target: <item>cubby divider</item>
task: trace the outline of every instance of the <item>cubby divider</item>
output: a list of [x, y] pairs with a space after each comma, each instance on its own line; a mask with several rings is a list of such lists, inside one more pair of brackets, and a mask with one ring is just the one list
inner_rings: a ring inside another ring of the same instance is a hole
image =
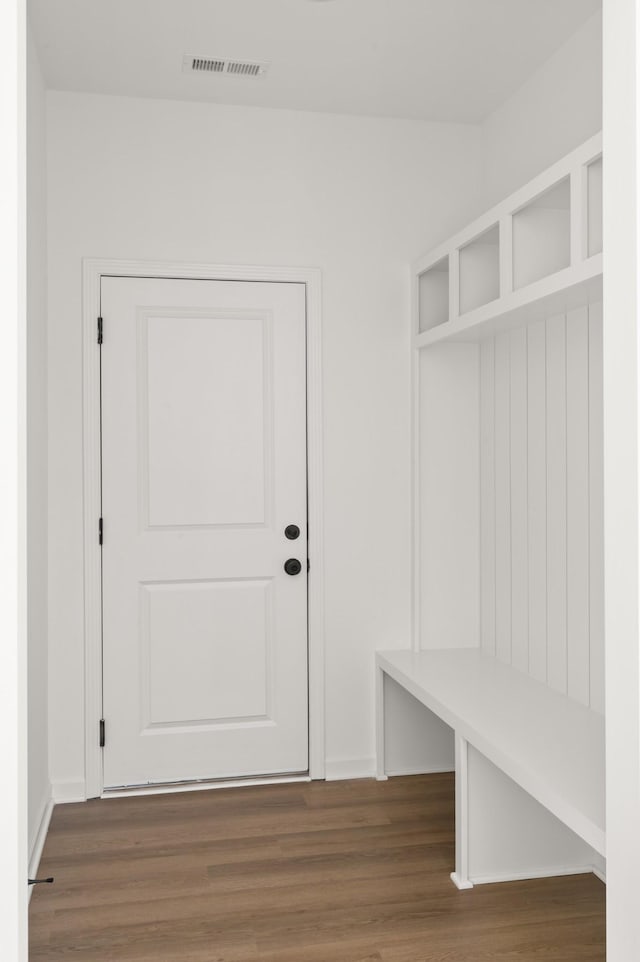
[[589, 258], [603, 251], [602, 182], [602, 156], [587, 166], [587, 251]]

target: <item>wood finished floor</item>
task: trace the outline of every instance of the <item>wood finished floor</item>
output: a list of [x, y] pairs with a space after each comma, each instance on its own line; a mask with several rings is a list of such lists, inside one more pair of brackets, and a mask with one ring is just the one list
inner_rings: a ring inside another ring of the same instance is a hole
[[37, 887], [30, 902], [30, 962], [356, 962], [604, 962], [604, 886], [592, 875], [483, 886], [459, 893], [448, 879], [454, 863], [452, 775], [394, 778], [383, 784], [368, 780], [238, 788], [127, 799], [100, 800], [56, 807], [39, 874], [55, 876], [55, 885]]

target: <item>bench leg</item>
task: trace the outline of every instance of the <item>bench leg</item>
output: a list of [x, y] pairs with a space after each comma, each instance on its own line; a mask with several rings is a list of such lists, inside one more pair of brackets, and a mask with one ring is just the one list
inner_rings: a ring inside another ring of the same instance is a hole
[[455, 836], [456, 870], [449, 876], [459, 890], [473, 888], [473, 884], [469, 879], [468, 863], [469, 855], [469, 794], [468, 771], [468, 742], [456, 732], [455, 737]]
[[381, 668], [376, 666], [376, 772], [377, 781], [383, 781], [387, 780], [385, 761], [385, 706], [384, 687], [385, 673]]

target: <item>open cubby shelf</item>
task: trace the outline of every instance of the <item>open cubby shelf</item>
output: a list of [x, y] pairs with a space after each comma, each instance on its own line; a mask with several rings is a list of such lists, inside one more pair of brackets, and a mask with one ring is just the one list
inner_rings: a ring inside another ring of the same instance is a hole
[[513, 214], [512, 226], [513, 244], [512, 250], [513, 270], [513, 289], [518, 290], [569, 267], [570, 263], [570, 183], [568, 177]]
[[533, 321], [556, 311], [563, 313], [602, 297], [602, 136], [597, 135], [418, 262], [414, 268], [417, 281], [416, 346], [420, 348], [450, 340], [475, 340]]
[[499, 224], [495, 225], [481, 235], [459, 249], [459, 304], [460, 314], [464, 314], [496, 300], [500, 294], [499, 255]]
[[419, 277], [419, 331], [425, 332], [448, 321], [449, 317], [449, 260], [445, 257], [424, 271]]

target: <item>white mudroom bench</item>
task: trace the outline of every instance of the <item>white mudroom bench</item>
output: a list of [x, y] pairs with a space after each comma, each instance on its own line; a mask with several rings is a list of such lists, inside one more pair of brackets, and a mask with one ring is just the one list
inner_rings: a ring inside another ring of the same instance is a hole
[[[476, 883], [589, 871], [604, 872], [605, 832], [604, 716], [474, 648], [424, 651], [398, 650], [377, 652], [378, 694], [378, 778], [385, 779], [385, 675], [396, 683], [452, 729], [455, 742], [456, 827], [456, 866], [451, 878], [459, 888], [467, 888]], [[423, 737], [429, 739], [429, 717], [425, 714]]]
[[604, 524], [602, 137], [596, 135], [419, 260], [412, 268], [413, 554], [413, 636], [408, 649], [378, 652], [378, 776], [407, 771], [456, 771], [456, 884], [462, 888], [480, 882], [592, 870], [605, 875]]

